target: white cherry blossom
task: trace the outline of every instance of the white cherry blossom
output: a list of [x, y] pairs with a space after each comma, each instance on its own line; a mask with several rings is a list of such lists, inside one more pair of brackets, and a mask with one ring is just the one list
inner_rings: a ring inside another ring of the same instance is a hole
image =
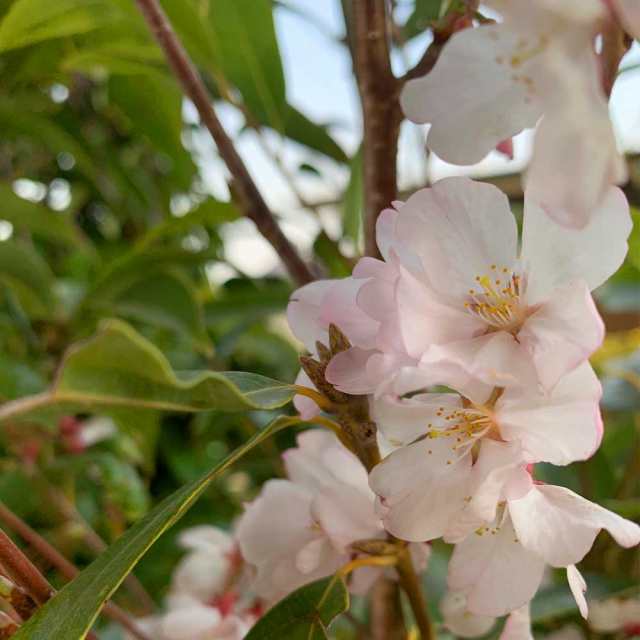
[[[471, 164], [479, 161], [502, 141], [541, 121], [535, 139], [534, 150], [526, 181], [528, 191], [552, 217], [569, 227], [583, 227], [606, 196], [607, 187], [626, 180], [626, 166], [618, 151], [601, 82], [600, 64], [596, 52], [595, 37], [613, 17], [603, 0], [570, 0], [562, 3], [551, 0], [496, 0], [486, 3], [501, 13], [502, 21], [464, 30], [453, 35], [430, 74], [407, 83], [402, 95], [402, 102], [406, 115], [415, 122], [431, 124], [427, 144], [439, 157], [456, 164]], [[616, 0], [622, 20], [638, 27], [638, 11], [632, 0]]]

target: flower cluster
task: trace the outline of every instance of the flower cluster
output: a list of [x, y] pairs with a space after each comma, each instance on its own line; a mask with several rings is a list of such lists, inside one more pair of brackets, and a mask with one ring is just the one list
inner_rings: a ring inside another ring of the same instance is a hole
[[[135, 625], [143, 632], [156, 640], [241, 640], [262, 613], [263, 605], [248, 587], [247, 571], [234, 538], [229, 534], [215, 527], [203, 525], [182, 531], [178, 542], [187, 552], [174, 570], [170, 591], [166, 599], [166, 609], [164, 613], [137, 620]], [[135, 636], [129, 635], [130, 640], [134, 640]]]
[[[560, 3], [549, 0], [497, 0], [485, 3], [500, 13], [502, 21], [462, 30], [451, 38], [431, 74], [407, 84], [401, 100], [410, 119], [431, 124], [427, 144], [444, 159], [461, 164], [475, 161], [542, 117], [527, 178], [521, 230], [505, 195], [494, 186], [462, 177], [446, 178], [381, 212], [376, 226], [380, 258], [362, 257], [348, 279], [316, 281], [295, 292], [287, 309], [290, 328], [309, 350], [296, 384], [313, 390], [294, 399], [302, 418], [336, 427], [322, 412], [332, 413], [343, 430], [342, 445], [331, 433], [307, 432], [284, 458], [289, 479], [270, 481], [244, 514], [238, 532], [243, 555], [256, 569], [255, 590], [270, 602], [311, 580], [333, 573], [357, 556], [360, 540], [383, 539], [419, 544], [441, 539], [454, 546], [449, 565], [448, 594], [440, 605], [448, 629], [465, 638], [486, 633], [498, 617], [508, 616], [501, 638], [530, 638], [529, 606], [548, 567], [563, 568], [581, 614], [587, 618], [586, 584], [576, 565], [585, 557], [603, 528], [624, 548], [640, 544], [640, 527], [564, 488], [537, 481], [535, 464], [565, 465], [591, 457], [602, 442], [601, 386], [588, 360], [603, 342], [604, 326], [591, 294], [624, 262], [631, 223], [626, 197], [614, 184], [624, 179], [625, 167], [616, 149], [595, 39], [618, 20], [631, 33], [640, 31], [640, 13], [632, 0], [572, 0]], [[375, 433], [382, 461], [364, 456], [349, 407], [368, 425], [364, 432]], [[367, 588], [374, 576], [369, 568], [356, 571], [350, 586], [357, 593]]]

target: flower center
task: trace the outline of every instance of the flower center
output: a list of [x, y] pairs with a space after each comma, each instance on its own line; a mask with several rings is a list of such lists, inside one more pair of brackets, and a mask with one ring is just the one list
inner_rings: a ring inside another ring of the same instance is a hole
[[506, 267], [498, 269], [497, 265], [491, 265], [491, 275], [479, 275], [475, 277], [476, 286], [468, 291], [469, 296], [464, 305], [467, 310], [495, 329], [511, 331], [519, 328], [524, 316], [524, 310], [521, 303], [521, 277]]
[[445, 422], [444, 428], [434, 427], [432, 423], [428, 424], [427, 438], [431, 439], [447, 437], [452, 439], [452, 451], [464, 454], [473, 447], [476, 441], [496, 430], [497, 428], [490, 413], [482, 408], [476, 407], [461, 408], [446, 412], [445, 407], [440, 407], [436, 413], [437, 417]]

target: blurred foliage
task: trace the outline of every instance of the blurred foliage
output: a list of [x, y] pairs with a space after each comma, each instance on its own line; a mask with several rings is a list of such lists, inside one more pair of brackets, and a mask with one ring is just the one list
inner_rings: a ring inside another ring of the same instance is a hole
[[[296, 375], [298, 352], [282, 320], [292, 285], [277, 274], [254, 280], [230, 266], [225, 256], [224, 228], [241, 216], [233, 202], [213, 197], [204, 177], [199, 125], [186, 109], [178, 89], [132, 0], [0, 0], [0, 338], [0, 403], [43, 392], [55, 382], [65, 392], [94, 389], [100, 377], [106, 393], [135, 388], [143, 398], [173, 395], [177, 405], [140, 409], [121, 403], [56, 402], [54, 409], [9, 413], [0, 424], [0, 499], [81, 567], [97, 556], [102, 541], [108, 545], [179, 487], [194, 482], [270, 421], [269, 402], [247, 404], [248, 412], [177, 413], [179, 403], [201, 402], [191, 371], [205, 371], [221, 386], [219, 371], [242, 370], [290, 383]], [[324, 123], [313, 122], [290, 103], [272, 12], [297, 10], [294, 2], [273, 3], [268, 0], [162, 0], [163, 5], [218, 101], [242, 115], [245, 131], [274, 134], [299, 146], [306, 160], [298, 170], [322, 177], [321, 164], [328, 161], [344, 171], [346, 186], [335, 207], [343, 227], [339, 238], [320, 231], [312, 248], [320, 269], [335, 278], [348, 274], [359, 236], [362, 205], [362, 165], [360, 152], [349, 159]], [[604, 382], [605, 435], [602, 448], [592, 460], [566, 468], [540, 468], [539, 477], [569, 486], [628, 517], [640, 517], [640, 336], [637, 329], [640, 306], [640, 227], [636, 224], [628, 260], [618, 274], [598, 292], [598, 300], [611, 333], [594, 362]], [[266, 479], [281, 472], [278, 452], [292, 444], [292, 435], [286, 432], [261, 443], [203, 493], [195, 507], [146, 554], [136, 572], [149, 593], [158, 601], [180, 552], [173, 540], [181, 528], [204, 522], [229, 527], [243, 505]], [[586, 562], [591, 592], [604, 595], [638, 583], [640, 563], [637, 551], [618, 551], [603, 535]], [[534, 619], [540, 630], [552, 630], [577, 614], [552, 575], [549, 586], [536, 598]], [[441, 14], [442, 2], [416, 0], [403, 26], [402, 40], [410, 40]], [[436, 544], [427, 581], [435, 618], [446, 571], [446, 550]], [[96, 344], [95, 332], [106, 326], [125, 340], [118, 346], [109, 341], [81, 368], [68, 367]], [[140, 601], [125, 586], [116, 598], [135, 613], [141, 612]], [[57, 586], [63, 581], [40, 557], [35, 559]], [[232, 275], [224, 281], [210, 276], [221, 265]], [[108, 421], [102, 431], [87, 419], [97, 415]], [[74, 344], [61, 375], [62, 356]]]

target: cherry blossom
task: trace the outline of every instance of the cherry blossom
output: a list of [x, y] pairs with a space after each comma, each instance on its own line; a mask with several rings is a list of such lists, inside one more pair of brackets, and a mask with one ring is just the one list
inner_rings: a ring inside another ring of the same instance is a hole
[[[407, 83], [402, 96], [402, 102], [406, 115], [415, 122], [432, 124], [426, 144], [440, 157], [455, 164], [471, 164], [477, 162], [503, 141], [536, 123], [543, 116], [536, 134], [533, 155], [526, 179], [527, 190], [546, 212], [563, 225], [582, 228], [606, 196], [608, 186], [626, 180], [626, 165], [617, 150], [615, 137], [608, 113], [607, 99], [601, 85], [600, 63], [596, 54], [595, 37], [613, 17], [603, 0], [574, 0], [560, 3], [547, 0], [496, 1], [485, 3], [501, 12], [502, 21], [464, 30], [453, 35], [430, 74]], [[638, 12], [632, 0], [615, 0], [621, 20], [638, 28]]]
[[[357, 555], [350, 545], [359, 540], [385, 539], [386, 535], [381, 521], [374, 508], [375, 496], [368, 486], [367, 472], [357, 458], [340, 444], [337, 438], [328, 431], [310, 430], [298, 436], [298, 446], [285, 452], [284, 459], [288, 480], [268, 480], [257, 499], [247, 506], [239, 522], [237, 535], [244, 559], [256, 568], [252, 586], [256, 593], [270, 602], [274, 602], [300, 586], [334, 573]], [[364, 593], [382, 570], [363, 566], [353, 573], [349, 585], [354, 593]], [[418, 570], [425, 567], [429, 552], [428, 545], [411, 545], [410, 552]]]
[[[465, 178], [446, 178], [429, 189], [418, 190], [400, 207], [393, 226], [398, 254], [410, 258], [396, 280], [392, 299], [397, 306], [397, 325], [408, 357], [421, 362], [430, 371], [443, 366], [458, 377], [469, 375], [496, 386], [540, 384], [549, 391], [565, 373], [579, 365], [601, 344], [604, 328], [589, 291], [599, 286], [619, 267], [625, 257], [631, 224], [626, 198], [618, 188], [610, 188], [601, 207], [593, 213], [590, 223], [583, 230], [567, 230], [552, 221], [532, 198], [526, 196], [521, 247], [519, 251], [517, 227], [505, 196], [495, 187]], [[352, 387], [333, 376], [333, 383], [348, 392]], [[372, 284], [365, 280], [360, 295]], [[354, 377], [345, 371], [343, 378], [349, 382]], [[387, 299], [379, 301], [379, 307], [390, 304]]]

